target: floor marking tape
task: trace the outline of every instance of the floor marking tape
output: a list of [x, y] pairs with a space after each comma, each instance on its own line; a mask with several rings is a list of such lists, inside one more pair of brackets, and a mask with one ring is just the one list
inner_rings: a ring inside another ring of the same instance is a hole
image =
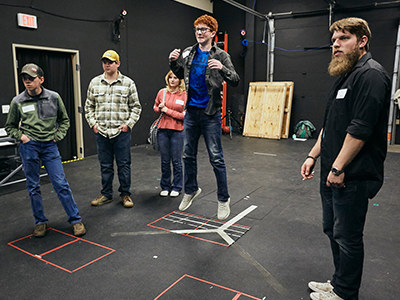
[[[205, 225], [216, 228], [214, 229], [193, 229], [175, 230], [163, 231], [165, 230], [157, 231], [151, 231], [129, 232], [119, 232], [110, 234], [112, 237], [119, 236], [149, 235], [166, 234], [172, 233], [179, 234], [189, 234], [214, 233], [218, 233], [230, 246], [235, 242], [224, 230], [230, 230], [234, 232], [238, 232], [237, 230], [229, 229], [229, 227], [234, 227], [238, 228], [239, 227], [233, 224], [257, 208], [257, 205], [252, 205], [227, 222], [218, 227], [217, 225], [206, 224], [203, 222], [191, 220], [186, 216], [182, 218], [176, 218], [176, 222], [173, 218], [172, 222], [184, 223], [180, 220], [194, 223], [195, 225], [187, 224], [190, 226], [197, 226], [197, 224], [201, 225]], [[237, 236], [233, 232], [232, 235]], [[170, 218], [175, 216], [169, 216]]]
[[257, 206], [256, 205], [252, 205], [245, 210], [220, 227], [222, 230], [226, 229], [251, 212], [257, 208]]
[[272, 156], [278, 156], [276, 154], [262, 153], [258, 152], [254, 152], [255, 155], [259, 155]]
[[160, 230], [162, 231], [148, 231], [130, 232], [122, 232], [112, 233], [111, 235], [112, 237], [119, 236], [127, 236], [144, 235], [153, 235], [166, 234], [170, 234], [170, 231], [166, 231]]
[[200, 233], [219, 233], [220, 229], [190, 229], [188, 230], [172, 230], [169, 232], [180, 234]]
[[222, 230], [218, 230], [220, 231], [218, 232], [221, 237], [230, 245], [232, 245], [235, 241], [227, 234], [226, 233], [226, 232]]
[[179, 234], [202, 233], [217, 233], [230, 245], [232, 245], [235, 241], [224, 231], [226, 230], [235, 223], [251, 212], [258, 207], [254, 205], [252, 205], [242, 212], [240, 213], [229, 221], [225, 223], [216, 229], [202, 229], [192, 230], [194, 229], [188, 230], [171, 230], [171, 232]]

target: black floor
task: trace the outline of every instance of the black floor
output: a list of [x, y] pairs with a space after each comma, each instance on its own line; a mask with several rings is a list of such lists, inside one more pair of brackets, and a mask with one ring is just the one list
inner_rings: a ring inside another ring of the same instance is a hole
[[[318, 190], [319, 166], [314, 180], [302, 181], [299, 171], [305, 157], [315, 141], [271, 140], [234, 136], [232, 140], [224, 135], [223, 142], [232, 206], [232, 212], [225, 231], [203, 233], [175, 234], [171, 230], [208, 230], [217, 229], [226, 223], [216, 221], [217, 204], [215, 180], [204, 145], [200, 142], [198, 180], [203, 192], [188, 210], [182, 213], [177, 210], [182, 196], [174, 199], [159, 197], [160, 160], [159, 154], [145, 145], [132, 148], [132, 197], [135, 203], [134, 209], [125, 209], [119, 201], [117, 179], [114, 180], [115, 202], [99, 207], [92, 207], [89, 202], [100, 194], [100, 176], [97, 155], [82, 160], [64, 165], [66, 175], [88, 231], [80, 240], [73, 237], [65, 213], [48, 180], [43, 180], [42, 194], [50, 228], [46, 237], [41, 239], [30, 237], [34, 224], [27, 192], [21, 184], [1, 189], [0, 264], [0, 299], [135, 299], [139, 300], [214, 299], [257, 299], [280, 300], [309, 299], [308, 280], [324, 281], [331, 278], [333, 267], [328, 240], [322, 232], [320, 199]], [[388, 153], [384, 187], [370, 203], [365, 232], [365, 264], [360, 299], [365, 300], [399, 299], [400, 250], [400, 153]], [[229, 238], [236, 242], [229, 246]]]

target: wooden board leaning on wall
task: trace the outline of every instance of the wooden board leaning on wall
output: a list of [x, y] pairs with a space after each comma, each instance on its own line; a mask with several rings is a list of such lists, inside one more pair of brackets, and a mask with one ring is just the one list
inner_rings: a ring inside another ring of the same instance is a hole
[[289, 132], [291, 107], [292, 105], [294, 82], [251, 82], [249, 85], [249, 89], [245, 119], [243, 134], [244, 136], [266, 138], [277, 139], [284, 138], [288, 138]]

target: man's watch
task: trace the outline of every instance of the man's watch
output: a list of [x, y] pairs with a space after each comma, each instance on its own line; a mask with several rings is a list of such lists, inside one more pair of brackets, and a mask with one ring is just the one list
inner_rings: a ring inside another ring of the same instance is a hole
[[340, 170], [335, 167], [332, 167], [331, 170], [332, 174], [335, 174], [333, 175], [338, 176], [342, 174], [343, 172], [344, 174], [344, 170]]

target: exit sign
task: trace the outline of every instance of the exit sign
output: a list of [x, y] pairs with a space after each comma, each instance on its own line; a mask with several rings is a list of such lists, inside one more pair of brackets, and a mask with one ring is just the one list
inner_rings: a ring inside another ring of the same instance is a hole
[[18, 24], [19, 26], [24, 27], [32, 28], [37, 29], [37, 17], [33, 15], [29, 15], [20, 13], [17, 14]]

